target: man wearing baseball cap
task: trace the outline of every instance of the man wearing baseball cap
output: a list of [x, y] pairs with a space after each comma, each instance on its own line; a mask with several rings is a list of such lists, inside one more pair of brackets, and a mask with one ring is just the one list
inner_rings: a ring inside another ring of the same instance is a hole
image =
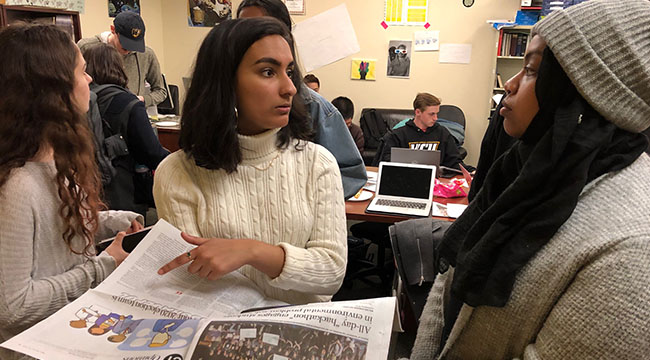
[[[82, 51], [87, 47], [103, 42], [114, 46], [124, 58], [124, 65], [128, 80], [127, 88], [139, 97], [147, 106], [156, 105], [164, 100], [167, 95], [163, 82], [159, 63], [154, 51], [150, 48], [145, 46], [145, 25], [142, 19], [137, 13], [129, 11], [123, 11], [116, 16], [110, 30], [89, 38], [81, 39], [77, 44]], [[145, 92], [145, 79], [150, 85], [150, 93]]]

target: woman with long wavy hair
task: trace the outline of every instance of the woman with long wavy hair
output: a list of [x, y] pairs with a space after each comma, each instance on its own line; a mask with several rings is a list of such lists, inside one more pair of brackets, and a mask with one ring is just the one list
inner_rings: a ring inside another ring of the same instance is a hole
[[[0, 342], [4, 341], [53, 313], [107, 277], [128, 256], [121, 248], [122, 232], [106, 251], [95, 257], [94, 237], [108, 237], [120, 230], [140, 228], [136, 223], [137, 214], [128, 212], [100, 212], [100, 181], [94, 157], [93, 143], [85, 115], [89, 106], [89, 83], [91, 79], [85, 72], [85, 63], [78, 49], [65, 32], [53, 26], [37, 25], [13, 25], [0, 32], [0, 48], [4, 54], [0, 59], [0, 155], [0, 285]], [[0, 358], [5, 359], [15, 356], [0, 350]]]

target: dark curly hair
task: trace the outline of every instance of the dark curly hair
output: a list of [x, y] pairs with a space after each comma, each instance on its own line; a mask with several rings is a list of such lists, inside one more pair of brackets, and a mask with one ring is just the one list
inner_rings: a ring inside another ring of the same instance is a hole
[[[62, 238], [73, 253], [90, 256], [94, 253], [93, 244], [98, 222], [98, 210], [102, 205], [99, 195], [101, 184], [94, 156], [94, 149], [86, 115], [80, 112], [71, 99], [75, 82], [75, 68], [79, 51], [67, 33], [52, 25], [15, 24], [0, 31], [0, 47], [4, 54], [0, 58], [0, 88], [2, 92], [0, 99], [0, 171], [0, 188], [7, 182], [13, 169], [20, 168], [46, 146], [52, 147], [57, 173], [55, 178], [61, 203], [59, 213], [65, 224]], [[85, 244], [82, 249], [76, 249], [71, 240], [77, 236], [84, 238]]]
[[[235, 90], [237, 69], [245, 53], [252, 44], [264, 37], [272, 35], [281, 35], [287, 42], [295, 59], [294, 41], [291, 34], [284, 24], [273, 18], [267, 17], [227, 20], [211, 30], [204, 40], [198, 53], [192, 77], [192, 81], [184, 102], [179, 145], [187, 155], [192, 157], [197, 165], [209, 169], [223, 169], [229, 172], [234, 172], [242, 157], [237, 134], [237, 116], [235, 112], [236, 99]], [[298, 92], [293, 98], [288, 124], [278, 132], [278, 148], [286, 148], [292, 139], [311, 140], [313, 133], [300, 92], [302, 76], [296, 66], [290, 78]]]

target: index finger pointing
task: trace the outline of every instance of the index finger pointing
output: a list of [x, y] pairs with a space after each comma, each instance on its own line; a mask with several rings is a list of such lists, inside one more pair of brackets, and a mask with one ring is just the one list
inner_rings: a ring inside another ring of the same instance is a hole
[[158, 272], [159, 275], [163, 275], [176, 268], [188, 263], [193, 260], [188, 256], [188, 253], [183, 253], [175, 258], [171, 261], [159, 269]]

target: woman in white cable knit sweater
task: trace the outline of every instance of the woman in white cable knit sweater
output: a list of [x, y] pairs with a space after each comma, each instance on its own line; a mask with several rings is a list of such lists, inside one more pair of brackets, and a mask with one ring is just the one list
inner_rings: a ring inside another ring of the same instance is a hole
[[226, 21], [208, 34], [198, 53], [191, 85], [184, 106], [180, 139], [181, 150], [171, 155], [159, 165], [155, 175], [154, 195], [159, 215], [182, 230], [185, 240], [198, 246], [164, 266], [158, 273], [162, 274], [189, 262], [188, 271], [213, 281], [232, 271], [239, 271], [258, 284], [267, 296], [291, 303], [326, 301], [338, 290], [345, 272], [347, 250], [345, 214], [340, 175], [335, 159], [326, 149], [308, 141], [312, 130], [296, 93], [302, 78], [294, 61], [293, 39], [288, 29], [277, 20], [268, 17]]

